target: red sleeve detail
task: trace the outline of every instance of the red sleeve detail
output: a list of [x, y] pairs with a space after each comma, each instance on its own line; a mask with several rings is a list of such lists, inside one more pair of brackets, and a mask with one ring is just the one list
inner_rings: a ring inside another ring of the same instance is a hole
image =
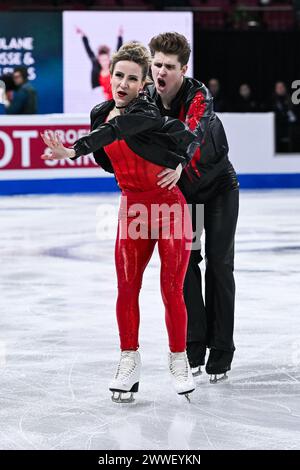
[[[198, 92], [193, 99], [191, 104], [188, 110], [186, 118], [186, 123], [191, 130], [194, 131], [205, 112], [206, 108], [205, 98], [201, 92]], [[190, 164], [198, 177], [200, 177], [200, 173], [197, 167], [197, 163], [199, 162], [201, 154], [199, 146], [195, 152], [191, 160]]]

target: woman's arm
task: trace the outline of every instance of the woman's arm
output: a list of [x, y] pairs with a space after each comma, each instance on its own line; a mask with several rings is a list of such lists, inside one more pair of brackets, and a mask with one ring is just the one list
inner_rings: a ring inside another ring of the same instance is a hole
[[76, 142], [72, 148], [68, 148], [64, 146], [58, 134], [48, 130], [44, 132], [41, 136], [44, 142], [51, 150], [51, 154], [44, 154], [40, 157], [44, 160], [57, 160], [70, 158], [75, 159], [82, 155], [86, 155], [99, 149], [100, 148], [113, 142], [116, 138], [112, 127], [103, 124], [100, 128], [83, 137]]
[[80, 35], [82, 39], [85, 50], [87, 54], [92, 61], [96, 60], [96, 57], [94, 53], [89, 44], [89, 41], [85, 33], [78, 27], [76, 27], [76, 33]]
[[[164, 122], [156, 105], [146, 102], [142, 99], [138, 99], [131, 103], [130, 103], [124, 114], [116, 116], [109, 121], [96, 127], [93, 131], [76, 141], [73, 147], [75, 151], [75, 156], [74, 158], [91, 153], [117, 140], [121, 140], [127, 137], [135, 135], [146, 131], [157, 130], [161, 128], [163, 123]], [[92, 114], [91, 112], [93, 122], [93, 111]]]
[[40, 157], [45, 160], [62, 159], [70, 158], [75, 159], [82, 155], [86, 155], [94, 152], [118, 139], [124, 138], [127, 136], [132, 135], [161, 126], [160, 120], [151, 113], [149, 114], [140, 112], [133, 115], [129, 114], [117, 116], [110, 121], [101, 125], [91, 132], [77, 140], [72, 148], [65, 148], [61, 141], [58, 134], [48, 131], [41, 135], [45, 143], [51, 150], [51, 155], [44, 154]]
[[[56, 160], [65, 159], [69, 158], [73, 160], [76, 154], [74, 148], [66, 148], [62, 143], [60, 139], [58, 134], [51, 131], [45, 131], [41, 136], [45, 144], [50, 148], [51, 154], [45, 153], [41, 155], [41, 159], [46, 160]], [[99, 149], [94, 157], [98, 165], [104, 170], [110, 173], [114, 173], [114, 170], [109, 159], [103, 150], [104, 149]]]
[[122, 48], [123, 42], [123, 37], [124, 31], [122, 26], [120, 26], [118, 31], [117, 46], [116, 51], [118, 51], [121, 46]]
[[83, 44], [87, 54], [92, 61], [96, 60], [96, 57], [94, 53], [89, 44], [88, 38], [86, 36], [82, 36], [82, 38]]

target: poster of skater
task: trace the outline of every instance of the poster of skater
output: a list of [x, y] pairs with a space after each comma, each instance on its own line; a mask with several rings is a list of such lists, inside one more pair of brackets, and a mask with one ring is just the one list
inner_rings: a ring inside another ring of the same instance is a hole
[[[96, 104], [111, 98], [109, 68], [111, 56], [123, 43], [134, 40], [139, 41], [148, 46], [151, 37], [164, 31], [171, 29], [185, 35], [192, 47], [193, 29], [193, 16], [191, 12], [97, 12], [68, 11], [63, 13], [63, 46], [64, 68], [64, 113], [89, 113], [91, 108]], [[193, 76], [192, 60], [190, 60], [188, 75]]]
[[16, 67], [26, 67], [30, 84], [36, 91], [38, 107], [36, 111], [40, 114], [55, 113], [61, 113], [63, 109], [62, 84], [62, 22], [61, 13], [53, 12], [42, 13], [40, 12], [1, 12], [0, 19], [0, 79], [6, 83], [12, 83], [11, 75]]

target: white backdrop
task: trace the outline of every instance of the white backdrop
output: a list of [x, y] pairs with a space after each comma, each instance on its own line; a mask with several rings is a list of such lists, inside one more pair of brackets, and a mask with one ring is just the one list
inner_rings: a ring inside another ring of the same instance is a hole
[[275, 122], [273, 113], [221, 113], [220, 117], [223, 123], [227, 136], [229, 144], [229, 157], [233, 164], [238, 174], [279, 174], [300, 173], [300, 154], [275, 154]]

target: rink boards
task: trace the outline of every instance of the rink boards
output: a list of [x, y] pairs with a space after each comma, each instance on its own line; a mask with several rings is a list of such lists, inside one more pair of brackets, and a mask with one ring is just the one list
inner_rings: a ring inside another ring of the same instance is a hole
[[[113, 175], [106, 173], [94, 163], [92, 155], [81, 157], [75, 161], [68, 160], [60, 161], [41, 161], [40, 156], [45, 150], [45, 146], [39, 134], [46, 129], [58, 130], [64, 143], [70, 147], [77, 139], [89, 131], [89, 119], [87, 115], [79, 114], [53, 114], [35, 116], [0, 116], [0, 194], [59, 193], [90, 192], [110, 192], [119, 190]], [[227, 134], [230, 148], [229, 156], [239, 176], [241, 188], [295, 188], [300, 187], [300, 154], [275, 154], [274, 118], [273, 113], [263, 113], [241, 114], [223, 113], [221, 117]]]

